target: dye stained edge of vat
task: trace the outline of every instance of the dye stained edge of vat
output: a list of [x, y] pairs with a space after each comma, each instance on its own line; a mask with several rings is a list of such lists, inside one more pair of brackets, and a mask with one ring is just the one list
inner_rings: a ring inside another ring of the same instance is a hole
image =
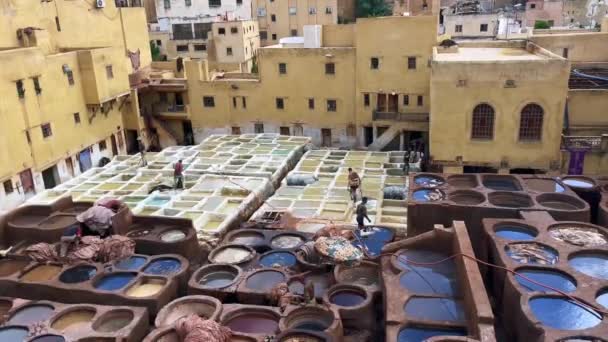
[[541, 292], [554, 292], [554, 291], [546, 287], [534, 283], [524, 278], [525, 277], [539, 283], [547, 285], [563, 292], [571, 292], [576, 290], [576, 280], [571, 276], [563, 272], [552, 269], [544, 268], [535, 268], [525, 267], [515, 270], [519, 274], [515, 276], [516, 281], [527, 291], [532, 292], [536, 291]]
[[33, 323], [47, 320], [54, 312], [54, 307], [50, 305], [46, 304], [28, 304], [18, 309], [12, 314], [8, 320], [8, 324], [17, 325], [27, 326]]
[[604, 252], [586, 251], [573, 254], [568, 261], [570, 266], [576, 270], [589, 276], [600, 279], [608, 279], [608, 254]]
[[602, 322], [602, 315], [588, 307], [584, 307], [566, 297], [557, 297], [541, 296], [531, 298], [528, 303], [533, 316], [545, 326], [550, 328], [562, 330], [579, 330], [588, 329], [596, 326]]
[[510, 223], [506, 222], [497, 224], [494, 229], [496, 236], [506, 240], [523, 241], [528, 241], [533, 240], [538, 236], [538, 231], [534, 228], [530, 226], [519, 224], [521, 223]]

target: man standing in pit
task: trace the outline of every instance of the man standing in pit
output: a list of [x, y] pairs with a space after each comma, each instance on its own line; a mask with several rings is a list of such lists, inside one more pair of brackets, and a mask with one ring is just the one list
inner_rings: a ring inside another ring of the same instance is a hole
[[351, 198], [355, 204], [357, 200], [357, 189], [359, 189], [361, 184], [361, 180], [358, 174], [350, 168], [348, 168], [348, 189], [350, 192]]

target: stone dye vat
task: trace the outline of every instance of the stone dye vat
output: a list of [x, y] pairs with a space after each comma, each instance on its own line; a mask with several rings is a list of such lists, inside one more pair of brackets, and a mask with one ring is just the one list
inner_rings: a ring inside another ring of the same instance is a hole
[[[103, 168], [93, 168], [65, 183], [37, 195], [28, 202], [34, 205], [53, 205], [58, 201], [71, 196], [75, 201], [91, 203], [105, 197], [114, 197], [123, 200], [137, 215], [186, 218], [192, 221], [199, 238], [204, 239], [210, 235], [220, 234], [246, 220], [268, 197], [285, 176], [297, 163], [310, 139], [306, 137], [293, 137], [274, 134], [247, 134], [238, 136], [212, 135], [196, 146], [172, 146], [158, 153], [146, 153], [147, 165], [142, 168], [139, 155], [129, 156], [117, 156]], [[166, 194], [151, 191], [154, 186], [160, 183], [173, 184], [173, 166], [179, 160], [183, 161], [185, 190]], [[164, 236], [171, 241], [177, 235]]]
[[[47, 299], [72, 303], [81, 303], [146, 306], [151, 314], [155, 314], [159, 308], [178, 295], [180, 286], [185, 289], [188, 264], [187, 260], [178, 255], [168, 255], [150, 256], [134, 255], [128, 258], [109, 264], [86, 263], [82, 262], [71, 265], [55, 264], [40, 264], [33, 262], [29, 262], [24, 265], [22, 261], [10, 259], [3, 259], [1, 263], [14, 272], [5, 272], [4, 276], [0, 277], [0, 294], [7, 296], [14, 296], [18, 295], [30, 299]], [[20, 269], [11, 268], [10, 263], [24, 266]]]
[[[584, 336], [590, 340], [608, 336], [608, 322], [605, 317], [599, 310], [604, 310], [602, 295], [608, 285], [608, 232], [605, 228], [587, 223], [567, 221], [555, 221], [547, 212], [522, 212], [523, 220], [483, 219], [486, 248], [480, 259], [491, 260], [498, 265], [514, 270], [518, 275], [511, 274], [496, 268], [486, 269], [487, 279], [501, 314], [508, 339], [523, 341], [564, 341]], [[507, 239], [496, 232], [504, 225], [526, 227], [536, 233], [532, 239], [526, 235], [522, 241], [513, 236]], [[513, 245], [519, 246], [518, 257], [514, 258], [512, 252]], [[566, 292], [570, 297], [561, 294]]]
[[386, 341], [421, 341], [434, 336], [440, 336], [447, 341], [459, 336], [482, 341], [494, 341], [494, 318], [477, 263], [461, 256], [447, 258], [456, 254], [474, 255], [465, 224], [456, 220], [451, 230], [436, 228], [413, 238], [394, 242], [385, 246], [381, 260], [382, 289], [384, 294], [384, 310], [386, 325]]
[[243, 274], [243, 281], [238, 285], [237, 292], [237, 298], [240, 303], [263, 304], [267, 303], [270, 292], [274, 287], [280, 283], [288, 283], [289, 276], [287, 272], [279, 268], [261, 268]]
[[[474, 250], [479, 251], [481, 244], [482, 219], [487, 217], [520, 218], [519, 211], [524, 210], [545, 210], [558, 220], [568, 220], [589, 222], [590, 216], [590, 206], [560, 180], [544, 176], [479, 174], [456, 175], [436, 174], [432, 175], [448, 181], [432, 188], [417, 186], [414, 180], [418, 174], [413, 174], [410, 181], [412, 185], [409, 190], [408, 211], [408, 221], [412, 227], [408, 231], [408, 236], [413, 236], [432, 229], [436, 223], [447, 227], [451, 225], [452, 220], [460, 220], [465, 222], [469, 230]], [[418, 201], [414, 195], [418, 191], [432, 192], [430, 196], [433, 200]], [[430, 178], [432, 174], [419, 174]]]
[[188, 294], [193, 295], [198, 295], [211, 296], [219, 299], [223, 301], [235, 296], [237, 287], [243, 281], [243, 272], [240, 266], [228, 264], [208, 264], [195, 271], [190, 278], [188, 285]]
[[348, 284], [339, 284], [333, 286], [324, 294], [323, 299], [324, 303], [329, 307], [333, 309], [338, 313], [345, 328], [356, 330], [366, 330], [375, 331], [378, 327], [378, 318], [376, 312], [375, 292], [366, 287]]
[[269, 229], [238, 229], [228, 233], [223, 240], [225, 244], [239, 244], [251, 247], [261, 254], [271, 250], [295, 250], [311, 239], [312, 234], [292, 231]]
[[597, 219], [599, 210], [599, 206], [601, 199], [601, 187], [602, 181], [594, 177], [578, 176], [563, 176], [561, 179], [564, 184], [573, 191], [589, 205], [591, 213], [591, 218], [593, 223], [597, 223]]
[[235, 304], [233, 305], [224, 305], [223, 311], [220, 319], [220, 323], [228, 327], [233, 331], [249, 337], [258, 338], [270, 335], [276, 335], [280, 330], [279, 325], [280, 315], [277, 308], [248, 305], [243, 305]]
[[222, 311], [222, 304], [218, 299], [207, 296], [185, 296], [170, 302], [161, 309], [155, 319], [155, 326], [158, 328], [166, 326], [172, 326], [179, 318], [194, 314], [202, 318], [216, 321], [219, 317]]
[[285, 178], [277, 191], [254, 215], [254, 219], [264, 221], [269, 212], [287, 212], [301, 220], [302, 227], [296, 227], [300, 231], [314, 233], [321, 227], [305, 223], [308, 220], [329, 220], [356, 224], [355, 211], [356, 205], [352, 200], [347, 189], [348, 181], [348, 168], [352, 168], [361, 177], [362, 183], [361, 189], [358, 193], [358, 201], [363, 196], [368, 197], [368, 214], [373, 224], [381, 224], [396, 229], [406, 230], [407, 224], [405, 218], [406, 208], [405, 204], [408, 182], [402, 171], [402, 164], [394, 160], [403, 160], [403, 152], [376, 152], [354, 151], [313, 150], [306, 153], [292, 172]]
[[608, 184], [602, 187], [603, 191], [602, 190], [602, 195], [598, 208], [597, 224], [601, 225], [605, 227], [608, 227]]
[[[2, 298], [1, 300], [10, 304], [6, 313], [7, 319], [0, 328], [0, 341], [12, 341], [83, 341], [87, 338], [94, 341], [116, 340], [134, 342], [141, 341], [148, 329], [148, 314], [145, 308], [80, 304], [73, 305], [48, 301], [31, 301], [22, 299]], [[45, 330], [29, 331], [32, 325], [44, 326]]]
[[343, 330], [341, 318], [337, 310], [331, 307], [328, 309], [317, 307], [301, 307], [294, 306], [286, 308], [283, 314], [279, 324], [280, 331], [287, 331], [295, 329], [324, 333], [337, 341], [343, 340]]
[[133, 239], [136, 243], [136, 252], [142, 254], [150, 255], [165, 254], [179, 254], [190, 260], [199, 260], [202, 252], [198, 244], [196, 232], [192, 224], [191, 220], [184, 218], [174, 218], [134, 216], [132, 222], [123, 234]]

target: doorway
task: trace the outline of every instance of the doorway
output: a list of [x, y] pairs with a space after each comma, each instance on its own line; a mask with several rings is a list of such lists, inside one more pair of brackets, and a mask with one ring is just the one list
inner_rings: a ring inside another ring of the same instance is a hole
[[35, 193], [35, 189], [31, 169], [28, 169], [23, 171], [19, 173], [21, 184], [24, 194], [31, 194]]
[[113, 156], [118, 155], [118, 150], [116, 138], [115, 134], [112, 134], [111, 139], [112, 154]]
[[137, 139], [138, 139], [138, 134], [137, 130], [126, 130], [127, 149], [127, 153], [130, 154], [135, 154], [139, 152], [139, 143]]
[[52, 167], [42, 171], [42, 175], [45, 189], [50, 189], [54, 188], [58, 183], [59, 185], [59, 180], [57, 168], [56, 166], [52, 166]]
[[78, 154], [79, 165], [81, 173], [86, 171], [92, 167], [91, 152], [89, 148], [87, 148], [83, 150]]
[[187, 145], [194, 145], [195, 141], [194, 143], [193, 129], [191, 121], [187, 120], [186, 121], [182, 121], [182, 126], [184, 137], [184, 144]]
[[66, 158], [65, 162], [66, 164], [66, 168], [68, 172], [68, 174], [72, 177], [76, 176], [75, 175], [74, 169], [73, 162], [71, 157], [67, 158]]
[[369, 126], [365, 126], [364, 129], [364, 144], [366, 147], [372, 144], [374, 139], [373, 134], [373, 127]]
[[391, 94], [389, 95], [388, 96], [388, 112], [397, 112], [398, 110], [398, 95], [396, 94]]
[[379, 112], [385, 112], [386, 110], [386, 94], [380, 93], [377, 96], [377, 105], [376, 110]]
[[321, 129], [322, 142], [322, 146], [325, 147], [329, 147], [332, 145], [331, 130], [332, 129], [327, 129], [323, 128], [325, 129]]
[[297, 136], [303, 136], [303, 126], [299, 124], [295, 124], [293, 128], [294, 135]]

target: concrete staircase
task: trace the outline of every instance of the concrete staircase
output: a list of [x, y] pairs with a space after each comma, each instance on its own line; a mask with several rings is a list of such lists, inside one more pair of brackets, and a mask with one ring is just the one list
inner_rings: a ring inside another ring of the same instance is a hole
[[398, 136], [404, 128], [404, 125], [397, 124], [393, 124], [381, 135], [374, 140], [368, 147], [368, 150], [373, 151], [379, 151], [391, 142], [394, 138]]

